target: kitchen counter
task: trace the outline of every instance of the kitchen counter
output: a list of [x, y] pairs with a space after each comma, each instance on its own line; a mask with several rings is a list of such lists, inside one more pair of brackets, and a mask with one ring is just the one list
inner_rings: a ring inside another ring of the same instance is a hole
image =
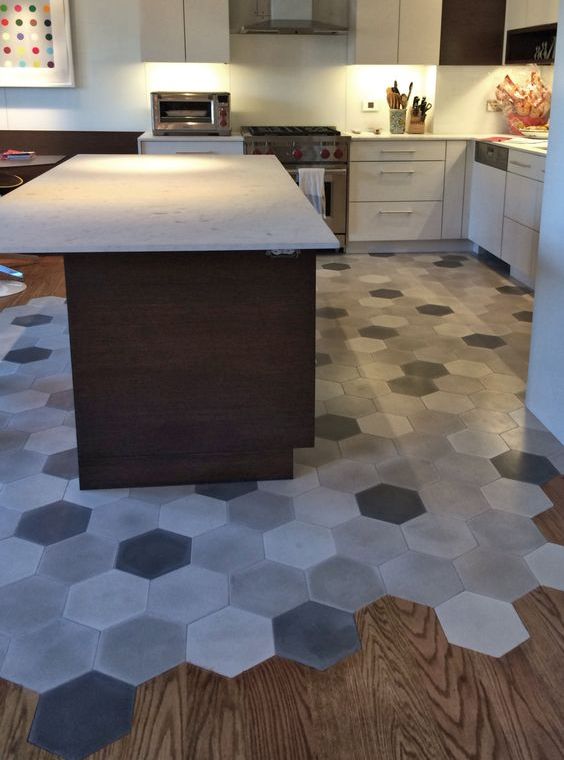
[[[294, 449], [314, 444], [315, 366], [315, 250], [339, 248], [337, 240], [276, 159], [268, 156], [78, 156], [0, 201], [0, 251], [64, 254], [77, 431], [80, 486], [86, 489], [292, 478]], [[276, 249], [293, 249], [282, 257]]]
[[351, 137], [351, 141], [358, 142], [408, 140], [421, 141], [481, 141], [490, 142], [492, 138], [503, 138], [499, 140], [493, 139], [493, 141], [506, 147], [537, 155], [546, 155], [546, 147], [547, 141], [537, 141], [527, 138], [514, 135], [502, 134], [444, 134], [426, 133], [422, 135], [404, 133], [400, 135], [393, 135], [387, 131], [377, 135], [369, 131], [356, 134], [352, 132], [343, 133]]
[[338, 241], [277, 160], [270, 156], [166, 156], [103, 155], [99, 156], [76, 156], [3, 199], [0, 209], [0, 253], [81, 253], [171, 251], [195, 252], [199, 251], [299, 249], [338, 249]]

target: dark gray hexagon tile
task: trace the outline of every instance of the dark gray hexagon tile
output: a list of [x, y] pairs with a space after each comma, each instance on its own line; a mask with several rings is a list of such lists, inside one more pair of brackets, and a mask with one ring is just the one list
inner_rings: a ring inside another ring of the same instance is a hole
[[50, 691], [40, 697], [29, 735], [30, 743], [68, 760], [81, 760], [119, 739], [131, 731], [135, 694], [135, 687], [96, 672], [91, 672]]
[[231, 521], [259, 531], [267, 531], [284, 524], [294, 519], [294, 512], [291, 499], [285, 496], [261, 490], [238, 497], [230, 502], [228, 509]]
[[64, 479], [71, 480], [78, 477], [78, 459], [77, 448], [64, 451], [48, 456], [43, 467], [43, 472], [50, 475]]
[[4, 361], [11, 362], [17, 364], [29, 364], [29, 363], [42, 361], [47, 359], [52, 355], [52, 350], [34, 347], [26, 347], [28, 348], [14, 349], [8, 352], [3, 358]]
[[24, 513], [21, 518], [16, 530], [16, 536], [41, 545], [46, 546], [59, 542], [85, 532], [91, 516], [91, 510], [87, 508], [65, 501], [60, 501]]
[[96, 658], [96, 669], [131, 685], [138, 685], [159, 675], [184, 662], [186, 653], [186, 625], [164, 620], [148, 615], [143, 615], [115, 626], [103, 632], [100, 641]]
[[74, 394], [73, 390], [63, 390], [52, 394], [50, 396], [46, 406], [68, 411], [74, 411]]
[[467, 523], [474, 534], [480, 546], [519, 555], [526, 555], [544, 544], [546, 540], [531, 519], [517, 514], [495, 510], [491, 510], [478, 515]]
[[358, 424], [356, 420], [352, 418], [337, 415], [327, 414], [316, 418], [315, 425], [315, 436], [334, 441], [340, 441], [353, 436], [357, 435], [361, 432]]
[[446, 306], [431, 304], [427, 304], [422, 306], [417, 307], [417, 311], [422, 314], [426, 315], [435, 316], [444, 316], [449, 315], [455, 313], [450, 307]]
[[317, 308], [316, 313], [317, 317], [325, 319], [329, 319], [333, 320], [343, 318], [348, 316], [348, 312], [344, 309], [340, 308], [328, 307]]
[[322, 265], [322, 268], [326, 270], [341, 271], [350, 270], [351, 266], [347, 264], [336, 262], [330, 263]]
[[498, 292], [505, 295], [515, 295], [517, 296], [522, 295], [526, 295], [531, 293], [530, 289], [524, 286], [502, 286], [497, 288]]
[[15, 430], [4, 430], [0, 432], [0, 451], [10, 451], [23, 448], [28, 438], [28, 434]]
[[406, 375], [432, 379], [440, 378], [449, 374], [448, 371], [443, 364], [418, 360], [402, 365], [402, 369]]
[[230, 587], [231, 604], [235, 607], [241, 608], [265, 617], [272, 618], [307, 601], [308, 597], [308, 589], [304, 573], [299, 569], [271, 561], [264, 561], [231, 575]]
[[38, 569], [39, 573], [43, 574], [65, 583], [74, 584], [113, 569], [118, 547], [118, 542], [107, 538], [87, 533], [84, 533], [74, 537], [47, 547], [44, 552]]
[[330, 365], [332, 362], [331, 355], [324, 353], [316, 353], [315, 358], [316, 367], [320, 367]]
[[421, 397], [434, 393], [439, 390], [433, 381], [425, 377], [410, 376], [406, 376], [387, 381], [392, 392], [415, 397]]
[[51, 323], [53, 321], [53, 317], [47, 315], [36, 313], [23, 316], [17, 317], [12, 320], [11, 324], [24, 327], [32, 327], [44, 325]]
[[264, 558], [264, 550], [262, 534], [257, 531], [235, 524], [229, 524], [195, 537], [192, 544], [192, 563], [217, 572], [229, 573], [253, 564]]
[[542, 485], [559, 475], [558, 471], [546, 457], [519, 451], [511, 450], [495, 457], [491, 461], [502, 477], [534, 484]]
[[386, 340], [400, 335], [396, 329], [382, 326], [372, 325], [371, 326], [361, 327], [358, 331], [362, 337], [371, 338], [381, 340]]
[[528, 323], [532, 323], [533, 319], [533, 312], [528, 310], [524, 310], [519, 312], [514, 313], [513, 316], [517, 321]]
[[375, 567], [357, 562], [344, 557], [336, 556], [311, 568], [307, 572], [311, 599], [320, 603], [341, 609], [348, 612], [354, 612], [384, 596], [385, 591], [378, 571]]
[[339, 662], [360, 649], [360, 644], [354, 618], [351, 614], [316, 602], [306, 602], [306, 603], [275, 618], [273, 622], [274, 637], [276, 654], [281, 657], [292, 660], [319, 670], [324, 670]]
[[91, 670], [98, 642], [98, 631], [61, 619], [53, 622], [41, 629], [12, 640], [2, 668], [0, 672], [1, 677], [39, 693], [45, 692], [86, 673]]
[[452, 563], [444, 559], [410, 551], [382, 565], [380, 569], [387, 590], [390, 595], [413, 602], [434, 607], [453, 597], [463, 591], [463, 585]]
[[492, 597], [503, 601], [512, 602], [533, 590], [538, 586], [538, 582], [529, 569], [525, 561], [520, 557], [491, 549], [479, 547], [455, 560], [454, 564], [461, 578], [466, 590], [479, 594]]
[[17, 582], [0, 588], [0, 631], [10, 636], [19, 636], [42, 627], [60, 616], [63, 610], [67, 593], [67, 587], [50, 579], [38, 576], [33, 576]]
[[389, 300], [394, 300], [403, 297], [403, 293], [399, 290], [382, 288], [370, 291], [370, 295], [374, 298], [384, 299]]
[[236, 498], [253, 492], [257, 490], [257, 484], [254, 480], [247, 482], [221, 483], [202, 485], [197, 485], [195, 489], [195, 493], [223, 501], [229, 501]]
[[470, 347], [490, 349], [495, 349], [506, 345], [506, 341], [502, 338], [498, 336], [476, 333], [463, 337], [463, 341]]
[[387, 484], [380, 484], [355, 495], [361, 514], [369, 518], [400, 525], [424, 513], [425, 507], [417, 491]]
[[157, 529], [122, 541], [119, 546], [116, 562], [116, 569], [144, 578], [154, 579], [190, 564], [191, 554], [191, 539], [185, 536], [160, 529]]

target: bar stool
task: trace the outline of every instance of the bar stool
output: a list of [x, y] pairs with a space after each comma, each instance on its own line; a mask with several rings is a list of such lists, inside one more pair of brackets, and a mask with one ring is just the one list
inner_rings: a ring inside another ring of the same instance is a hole
[[[10, 296], [18, 293], [26, 289], [23, 273], [4, 265], [0, 264], [0, 298]], [[24, 180], [20, 176], [4, 174], [0, 176], [0, 196], [4, 195], [4, 191], [8, 191], [16, 188], [23, 184]]]

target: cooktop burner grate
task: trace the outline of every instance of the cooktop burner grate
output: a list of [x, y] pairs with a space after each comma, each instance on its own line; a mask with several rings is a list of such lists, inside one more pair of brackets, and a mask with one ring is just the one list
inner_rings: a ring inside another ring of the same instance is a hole
[[312, 136], [340, 136], [341, 133], [336, 129], [332, 127], [322, 126], [253, 126], [242, 128], [243, 134], [248, 134], [252, 136], [286, 136], [290, 137], [299, 136], [305, 137]]

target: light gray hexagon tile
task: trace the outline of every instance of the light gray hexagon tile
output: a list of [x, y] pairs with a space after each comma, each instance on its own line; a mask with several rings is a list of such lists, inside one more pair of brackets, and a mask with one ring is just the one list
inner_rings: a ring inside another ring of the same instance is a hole
[[264, 558], [264, 548], [262, 535], [258, 532], [236, 524], [228, 524], [214, 530], [193, 538], [191, 560], [193, 565], [197, 565], [221, 573], [230, 573], [253, 564]]
[[382, 482], [400, 487], [408, 488], [414, 490], [418, 490], [428, 483], [436, 482], [440, 477], [438, 472], [432, 463], [423, 459], [407, 456], [405, 457], [397, 457], [382, 463], [377, 466], [377, 470], [381, 478]]
[[552, 507], [552, 502], [541, 488], [537, 485], [504, 478], [499, 479], [481, 489], [492, 508], [509, 512], [529, 517], [533, 517]]
[[[294, 511], [291, 499], [284, 495], [261, 490], [257, 490], [233, 499], [228, 505], [229, 518], [233, 522], [255, 530], [267, 531], [294, 520]], [[317, 483], [317, 476], [314, 481]]]
[[25, 478], [32, 475], [40, 474], [46, 461], [46, 456], [34, 452], [23, 450], [5, 452], [0, 454], [0, 482], [8, 483]]
[[64, 425], [31, 434], [25, 446], [26, 449], [49, 455], [76, 447], [76, 431], [72, 428]]
[[293, 521], [264, 534], [265, 555], [268, 559], [302, 569], [310, 567], [323, 561], [336, 553], [335, 543], [330, 530], [320, 526], [305, 523], [298, 521]]
[[530, 553], [547, 542], [532, 520], [522, 516], [497, 510], [490, 510], [468, 521], [468, 525], [474, 534], [480, 546], [523, 556]]
[[11, 429], [0, 431], [0, 451], [9, 451], [19, 449], [24, 447], [28, 439], [28, 434], [23, 432]]
[[461, 453], [454, 452], [439, 459], [434, 463], [440, 473], [442, 478], [450, 480], [466, 482], [481, 486], [488, 484], [499, 478], [499, 473], [493, 465], [488, 459]]
[[115, 625], [145, 611], [147, 603], [149, 588], [149, 581], [134, 575], [114, 569], [76, 584], [70, 588], [64, 612], [66, 618], [99, 630]]
[[12, 640], [0, 673], [1, 677], [39, 693], [50, 690], [91, 670], [98, 642], [99, 635], [97, 631], [63, 619], [55, 621], [36, 631]]
[[552, 543], [548, 543], [529, 554], [525, 559], [529, 567], [537, 579], [540, 585], [564, 591], [564, 546], [558, 545]]
[[369, 488], [380, 483], [380, 478], [374, 466], [360, 462], [351, 461], [345, 459], [341, 459], [318, 468], [318, 473], [320, 484], [325, 487], [344, 492], [353, 494]]
[[538, 586], [538, 582], [528, 568], [524, 560], [518, 556], [480, 547], [456, 559], [454, 563], [466, 589], [475, 593], [493, 597], [503, 601], [512, 602], [533, 590]]
[[9, 428], [22, 431], [30, 434], [62, 425], [64, 421], [66, 412], [63, 410], [45, 406], [40, 408], [11, 415], [7, 425]]
[[68, 483], [62, 479], [41, 473], [36, 475], [25, 477], [12, 483], [6, 484], [0, 493], [0, 504], [18, 512], [23, 512], [62, 500]]
[[19, 636], [40, 628], [61, 616], [67, 595], [68, 587], [51, 579], [38, 576], [33, 576], [17, 582], [0, 588], [0, 632], [10, 636]]
[[323, 487], [319, 487], [294, 499], [294, 511], [298, 520], [330, 528], [334, 527], [360, 515], [359, 509], [356, 500], [352, 494], [345, 493]]
[[48, 394], [29, 389], [8, 394], [4, 396], [0, 396], [0, 411], [13, 414], [30, 410], [45, 406], [49, 398]]
[[187, 649], [186, 655], [188, 662], [221, 675], [232, 678], [268, 659], [275, 654], [271, 620], [247, 611], [232, 607], [228, 607], [188, 626]]
[[308, 597], [308, 589], [304, 572], [296, 568], [270, 561], [264, 561], [231, 575], [230, 586], [231, 605], [265, 617], [272, 618], [307, 601]]
[[81, 490], [78, 478], [69, 481], [64, 494], [64, 499], [69, 502], [94, 509], [100, 506], [128, 497], [129, 493], [129, 489], [119, 489]]
[[62, 373], [40, 378], [33, 383], [33, 389], [46, 393], [51, 394], [72, 390], [73, 386], [72, 381], [72, 374], [68, 373]]
[[119, 500], [101, 505], [93, 510], [88, 528], [88, 532], [116, 539], [121, 541], [157, 528], [159, 520], [160, 505], [140, 501], [129, 498]]
[[511, 604], [488, 597], [465, 591], [436, 608], [436, 612], [446, 637], [449, 643], [498, 658], [506, 654], [527, 640], [530, 635]]
[[465, 430], [449, 435], [448, 439], [453, 447], [457, 452], [474, 456], [482, 457], [490, 459], [509, 450], [509, 446], [505, 442], [502, 437], [494, 433], [471, 430]]
[[47, 547], [44, 552], [39, 565], [38, 572], [65, 583], [74, 584], [100, 574], [107, 572], [113, 568], [118, 548], [118, 542], [108, 538], [86, 533], [78, 535]]
[[12, 537], [15, 531], [16, 527], [21, 515], [15, 510], [0, 507], [0, 539], [3, 539]]
[[338, 555], [363, 563], [374, 565], [379, 565], [407, 551], [407, 546], [400, 527], [389, 523], [361, 516], [339, 526], [333, 529], [333, 534]]
[[13, 537], [0, 541], [0, 586], [4, 586], [8, 584], [13, 583], [34, 574], [37, 568], [43, 552], [43, 547], [33, 543]]
[[271, 493], [289, 497], [293, 497], [307, 492], [319, 486], [319, 482], [316, 469], [305, 465], [298, 464], [294, 466], [294, 479], [263, 481], [259, 481], [258, 485], [260, 489]]
[[195, 492], [195, 486], [191, 485], [182, 485], [178, 486], [163, 486], [135, 488], [130, 489], [129, 494], [132, 498], [159, 504], [166, 504], [187, 497]]
[[347, 459], [367, 464], [377, 465], [381, 462], [384, 462], [397, 456], [397, 451], [395, 443], [388, 438], [384, 438], [366, 434], [361, 434], [346, 439], [340, 442], [340, 446], [344, 457]]
[[435, 607], [463, 591], [463, 586], [459, 576], [451, 562], [440, 558], [409, 551], [382, 565], [380, 569], [386, 589], [390, 595], [403, 599], [428, 606]]
[[420, 495], [428, 511], [438, 515], [453, 516], [467, 519], [490, 509], [489, 505], [478, 485], [452, 480], [441, 480], [424, 486], [420, 491]]
[[147, 615], [143, 615], [129, 620], [103, 632], [101, 636], [95, 663], [96, 670], [124, 682], [137, 686], [171, 669], [184, 662], [186, 651], [186, 626]]
[[453, 559], [469, 551], [477, 546], [477, 542], [464, 521], [460, 518], [441, 515], [435, 515], [427, 513], [412, 520], [402, 526], [405, 538], [410, 549], [418, 552], [448, 559]]
[[214, 572], [197, 566], [187, 566], [169, 573], [151, 581], [150, 586], [147, 609], [149, 614], [181, 623], [188, 624], [219, 610], [228, 605], [229, 598], [228, 578], [226, 574]]
[[5, 656], [7, 652], [10, 640], [9, 637], [4, 635], [0, 633], [0, 672], [4, 661]]
[[163, 505], [160, 510], [159, 527], [174, 532], [187, 536], [193, 537], [222, 526], [227, 522], [227, 504], [221, 500], [198, 494], [191, 494]]
[[375, 567], [357, 562], [341, 556], [335, 556], [309, 569], [307, 573], [311, 599], [318, 602], [350, 612], [354, 612], [384, 596], [385, 590], [379, 572]]

